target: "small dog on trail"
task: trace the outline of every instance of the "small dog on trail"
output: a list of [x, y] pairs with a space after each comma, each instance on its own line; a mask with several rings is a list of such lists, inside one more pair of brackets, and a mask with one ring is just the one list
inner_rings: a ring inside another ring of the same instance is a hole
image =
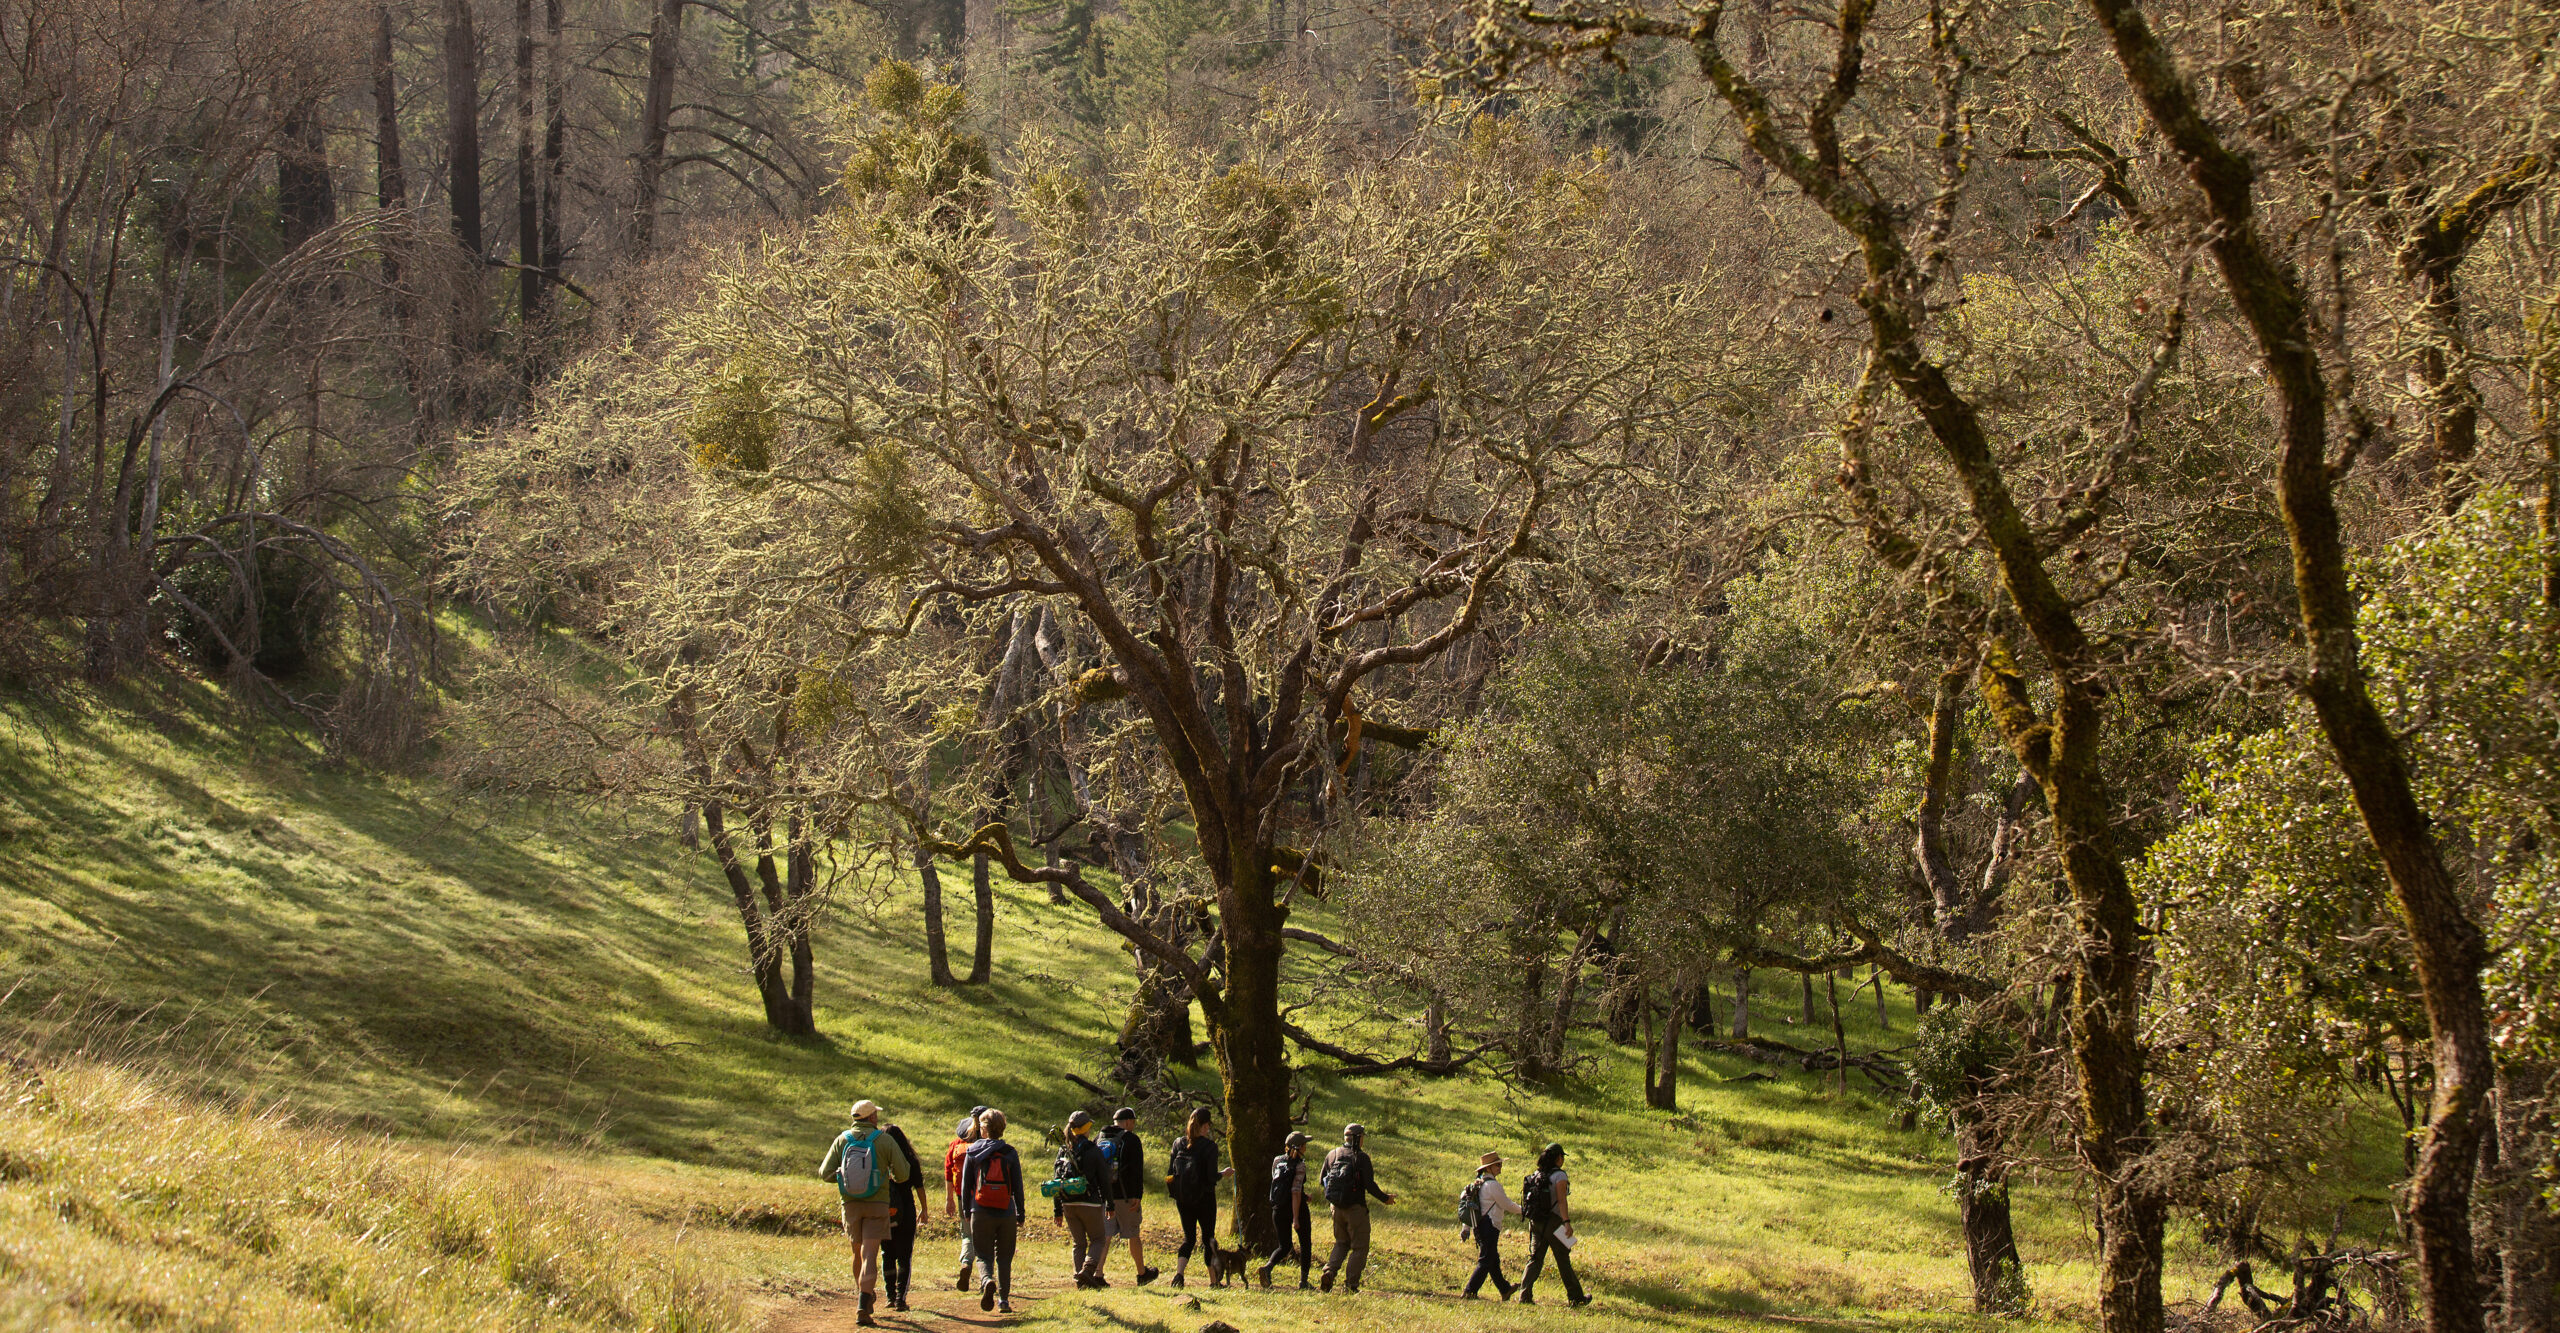
[[1212, 1287], [1224, 1287], [1231, 1277], [1236, 1277], [1244, 1271], [1248, 1257], [1246, 1251], [1240, 1248], [1230, 1249], [1222, 1248], [1214, 1238], [1205, 1242], [1205, 1265]]

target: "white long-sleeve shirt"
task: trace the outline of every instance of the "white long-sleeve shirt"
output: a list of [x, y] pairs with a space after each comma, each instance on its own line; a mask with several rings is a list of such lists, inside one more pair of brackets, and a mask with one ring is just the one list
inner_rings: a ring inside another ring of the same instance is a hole
[[1509, 1199], [1498, 1176], [1485, 1175], [1480, 1177], [1478, 1196], [1479, 1211], [1486, 1222], [1497, 1231], [1501, 1230], [1506, 1215], [1517, 1213], [1518, 1209]]

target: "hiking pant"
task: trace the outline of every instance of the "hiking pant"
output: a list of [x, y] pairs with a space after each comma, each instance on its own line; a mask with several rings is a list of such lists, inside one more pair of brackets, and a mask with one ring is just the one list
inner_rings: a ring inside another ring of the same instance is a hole
[[1357, 1291], [1370, 1246], [1370, 1210], [1365, 1204], [1331, 1207], [1333, 1244], [1323, 1272], [1328, 1282], [1339, 1273], [1345, 1278], [1347, 1291]]
[[889, 1236], [894, 1221], [895, 1207], [888, 1201], [855, 1201], [840, 1198], [842, 1220], [854, 1256], [858, 1290], [867, 1294], [875, 1292], [878, 1286], [880, 1248]]
[[1214, 1250], [1217, 1219], [1216, 1199], [1195, 1201], [1178, 1198], [1174, 1199], [1182, 1227], [1183, 1238], [1178, 1251], [1178, 1258], [1186, 1260], [1193, 1254], [1198, 1244], [1206, 1244]]
[[1079, 1279], [1100, 1279], [1107, 1250], [1106, 1228], [1107, 1216], [1105, 1208], [1099, 1203], [1069, 1203], [1060, 1208], [1062, 1219], [1070, 1235], [1073, 1270]]
[[980, 1207], [973, 1210], [968, 1223], [969, 1242], [982, 1280], [996, 1283], [999, 1297], [1009, 1297], [1011, 1267], [1018, 1231], [1017, 1221], [1009, 1208]]
[[1524, 1298], [1530, 1295], [1548, 1254], [1553, 1255], [1557, 1273], [1564, 1285], [1569, 1300], [1578, 1302], [1584, 1299], [1584, 1293], [1572, 1266], [1569, 1249], [1555, 1242], [1555, 1226], [1551, 1223], [1533, 1223], [1531, 1227], [1531, 1247], [1529, 1261], [1518, 1290]]
[[1294, 1226], [1295, 1242], [1294, 1250], [1301, 1272], [1301, 1286], [1305, 1284], [1308, 1271], [1312, 1263], [1311, 1217], [1308, 1211], [1294, 1208], [1290, 1199], [1270, 1206], [1276, 1244], [1263, 1266], [1266, 1273], [1292, 1256], [1292, 1231]]
[[1486, 1281], [1490, 1280], [1505, 1299], [1512, 1294], [1513, 1288], [1503, 1272], [1499, 1249], [1502, 1232], [1490, 1223], [1478, 1221], [1473, 1235], [1480, 1259], [1464, 1290], [1465, 1296], [1475, 1296]]
[[911, 1216], [894, 1220], [889, 1236], [882, 1244], [880, 1251], [884, 1290], [890, 1301], [904, 1300], [910, 1290], [914, 1246], [918, 1229]]

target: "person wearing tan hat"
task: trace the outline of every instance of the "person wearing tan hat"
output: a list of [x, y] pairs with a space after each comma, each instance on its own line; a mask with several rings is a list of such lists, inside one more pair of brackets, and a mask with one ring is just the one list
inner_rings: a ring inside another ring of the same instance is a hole
[[854, 1256], [859, 1297], [856, 1325], [876, 1328], [873, 1311], [880, 1274], [880, 1247], [889, 1237], [896, 1215], [892, 1185], [915, 1180], [915, 1163], [880, 1126], [881, 1107], [866, 1098], [851, 1106], [852, 1126], [832, 1140], [818, 1176], [838, 1184], [842, 1222]]
[[1462, 1197], [1462, 1212], [1471, 1215], [1470, 1237], [1478, 1247], [1479, 1262], [1461, 1294], [1467, 1299], [1478, 1299], [1481, 1286], [1490, 1279], [1506, 1302], [1512, 1297], [1514, 1288], [1503, 1273], [1499, 1249], [1504, 1216], [1517, 1211], [1503, 1189], [1500, 1178], [1504, 1160], [1499, 1153], [1488, 1151], [1481, 1156], [1478, 1172]]

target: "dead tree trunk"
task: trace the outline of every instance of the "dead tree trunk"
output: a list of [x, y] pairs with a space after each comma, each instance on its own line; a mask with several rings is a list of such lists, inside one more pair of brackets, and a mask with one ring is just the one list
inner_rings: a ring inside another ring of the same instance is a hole
[[658, 0], [652, 14], [642, 118], [629, 229], [629, 248], [634, 257], [644, 257], [652, 250], [672, 112], [682, 21], [687, 0]]
[[[535, 168], [536, 81], [534, 57], [533, 0], [515, 0], [515, 170], [518, 309], [524, 336], [529, 340], [542, 312], [547, 289], [541, 258], [540, 191]], [[533, 359], [528, 348], [522, 362], [530, 375]]]
[[454, 233], [462, 247], [476, 259], [484, 258], [479, 123], [479, 83], [478, 44], [473, 24], [471, 0], [446, 0], [444, 8], [443, 67], [448, 143], [448, 189]]

